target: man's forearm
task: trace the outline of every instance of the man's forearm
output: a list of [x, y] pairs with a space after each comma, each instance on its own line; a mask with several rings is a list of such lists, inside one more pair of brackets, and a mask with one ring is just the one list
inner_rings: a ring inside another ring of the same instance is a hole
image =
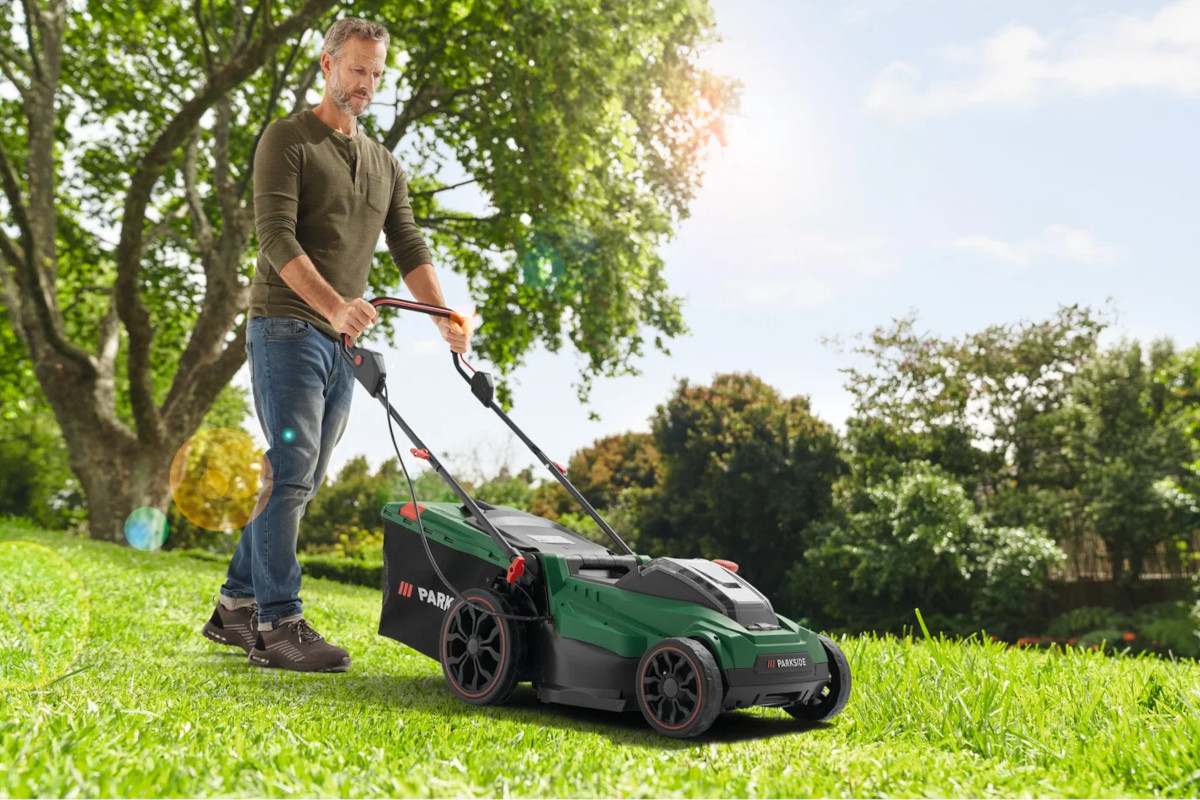
[[306, 254], [302, 254], [287, 263], [278, 273], [285, 283], [311, 307], [327, 319], [331, 318], [334, 310], [345, 300], [317, 271], [314, 264]]
[[[404, 279], [405, 284], [414, 299], [422, 303], [446, 307], [436, 272], [431, 264], [422, 264], [411, 271]], [[433, 321], [437, 324], [438, 318], [434, 317]]]

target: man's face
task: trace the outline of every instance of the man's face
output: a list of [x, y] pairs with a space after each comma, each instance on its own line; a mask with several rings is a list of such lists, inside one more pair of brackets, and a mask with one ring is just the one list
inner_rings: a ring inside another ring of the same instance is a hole
[[328, 54], [324, 54], [321, 60], [326, 76], [326, 92], [337, 107], [344, 113], [352, 117], [360, 116], [367, 110], [380, 80], [386, 57], [386, 48], [383, 42], [351, 37], [343, 43], [340, 57], [335, 60]]

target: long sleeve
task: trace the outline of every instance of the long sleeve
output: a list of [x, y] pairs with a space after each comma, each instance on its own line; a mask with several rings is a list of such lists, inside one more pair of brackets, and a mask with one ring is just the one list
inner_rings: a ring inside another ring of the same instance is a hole
[[391, 203], [384, 224], [384, 232], [388, 248], [394, 261], [403, 277], [420, 265], [432, 262], [431, 254], [424, 238], [415, 222], [408, 196], [406, 179], [402, 170], [397, 165]]
[[296, 237], [296, 227], [303, 156], [301, 147], [295, 142], [288, 127], [278, 121], [269, 125], [257, 147], [254, 166], [255, 193], [254, 198], [256, 227], [260, 251], [272, 268], [277, 272], [293, 259], [305, 252]]

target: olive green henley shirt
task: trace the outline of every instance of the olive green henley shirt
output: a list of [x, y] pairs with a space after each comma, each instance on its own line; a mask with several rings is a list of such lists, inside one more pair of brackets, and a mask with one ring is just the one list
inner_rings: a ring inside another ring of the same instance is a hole
[[249, 317], [284, 316], [305, 320], [335, 339], [337, 334], [327, 320], [284, 283], [278, 272], [298, 255], [307, 254], [320, 275], [347, 301], [363, 295], [381, 230], [385, 234], [387, 246], [403, 277], [432, 258], [414, 219], [408, 198], [406, 177], [395, 158], [384, 146], [360, 132], [352, 138], [327, 126], [310, 109], [270, 123], [257, 147], [254, 166], [256, 227], [259, 245], [257, 265], [250, 291]]

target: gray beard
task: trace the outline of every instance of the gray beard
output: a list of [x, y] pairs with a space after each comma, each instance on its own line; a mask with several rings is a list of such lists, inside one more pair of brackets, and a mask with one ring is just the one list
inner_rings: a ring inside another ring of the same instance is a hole
[[369, 107], [369, 103], [363, 107], [362, 111], [355, 111], [351, 104], [352, 98], [343, 88], [335, 70], [331, 74], [328, 87], [329, 93], [332, 100], [336, 107], [345, 114], [351, 117], [358, 117], [365, 113]]

